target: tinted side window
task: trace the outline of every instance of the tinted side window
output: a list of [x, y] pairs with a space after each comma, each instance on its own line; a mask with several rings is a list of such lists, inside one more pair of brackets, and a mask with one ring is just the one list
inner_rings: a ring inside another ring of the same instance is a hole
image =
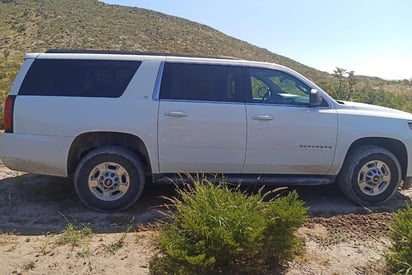
[[163, 77], [160, 92], [160, 99], [171, 99], [209, 101], [243, 102], [244, 100], [241, 82], [242, 68], [237, 66], [198, 64], [166, 63], [164, 67]]
[[108, 97], [113, 98], [121, 96], [141, 63], [137, 61], [120, 61], [98, 60], [72, 60], [36, 59], [30, 68], [23, 82], [19, 92], [20, 95], [68, 96], [77, 97]]

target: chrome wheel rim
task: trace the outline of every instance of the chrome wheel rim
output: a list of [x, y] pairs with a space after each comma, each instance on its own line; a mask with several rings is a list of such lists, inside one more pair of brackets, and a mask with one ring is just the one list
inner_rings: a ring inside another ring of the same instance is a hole
[[127, 192], [130, 186], [130, 177], [125, 168], [121, 165], [117, 163], [111, 162], [105, 162], [97, 165], [92, 169], [89, 175], [88, 180], [88, 185], [90, 190], [94, 196], [101, 200], [106, 201], [114, 201], [124, 196]]
[[361, 191], [365, 194], [369, 196], [376, 196], [382, 194], [389, 187], [391, 180], [391, 172], [388, 165], [385, 162], [377, 160], [367, 162], [365, 165], [363, 165], [358, 174], [358, 185]]

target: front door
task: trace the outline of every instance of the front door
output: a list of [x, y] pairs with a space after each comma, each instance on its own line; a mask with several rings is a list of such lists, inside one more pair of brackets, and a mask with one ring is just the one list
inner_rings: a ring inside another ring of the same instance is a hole
[[335, 151], [337, 132], [337, 115], [335, 110], [326, 104], [316, 107], [309, 107], [309, 94], [311, 89], [307, 84], [288, 73], [276, 70], [255, 68], [248, 68], [250, 83], [250, 91], [247, 97], [247, 142], [246, 161], [243, 173], [270, 174], [293, 174], [297, 175], [312, 174], [326, 175], [331, 166]]

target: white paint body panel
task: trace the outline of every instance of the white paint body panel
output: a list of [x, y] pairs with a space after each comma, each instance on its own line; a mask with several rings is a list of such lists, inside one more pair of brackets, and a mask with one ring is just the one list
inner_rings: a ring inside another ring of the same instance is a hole
[[[408, 159], [406, 177], [412, 177], [412, 132], [407, 123], [412, 120], [412, 114], [370, 105], [351, 103], [339, 104], [314, 84], [294, 71], [279, 65], [257, 62], [178, 57], [99, 54], [46, 54], [28, 54], [9, 94], [16, 95], [27, 71], [35, 58], [131, 60], [141, 60], [142, 64], [132, 79], [121, 98], [101, 98], [34, 96], [16, 96], [14, 108], [14, 133], [0, 135], [0, 156], [10, 168], [34, 173], [67, 176], [67, 163], [70, 147], [74, 139], [84, 133], [101, 131], [131, 134], [141, 139], [146, 146], [152, 173], [194, 172], [229, 173], [338, 175], [351, 144], [362, 138], [381, 137], [397, 140], [406, 147]], [[298, 107], [212, 102], [171, 101], [159, 101], [156, 97], [162, 65], [165, 60], [268, 68], [286, 71], [318, 90], [323, 99], [329, 104], [329, 108], [317, 107]], [[183, 117], [164, 116], [169, 112], [181, 112], [188, 115]], [[257, 115], [271, 116], [272, 120], [255, 120], [251, 118]]]
[[[157, 124], [158, 102], [151, 100], [161, 60], [157, 57], [147, 62], [143, 62], [139, 69], [120, 98], [57, 97], [49, 96], [17, 96], [14, 107], [14, 134], [0, 136], [0, 155], [6, 165], [15, 169], [40, 174], [50, 174], [60, 176], [67, 176], [67, 164], [68, 154], [71, 144], [76, 137], [84, 133], [95, 132], [114, 132], [131, 134], [140, 138], [146, 145], [153, 172], [158, 172], [157, 145]], [[12, 89], [17, 95], [18, 87], [22, 81], [23, 77], [18, 76]], [[27, 161], [34, 162], [37, 157], [44, 164], [27, 166]], [[27, 63], [31, 64], [32, 60], [27, 60], [22, 69], [27, 70]], [[59, 150], [55, 150], [52, 144], [58, 144]], [[14, 146], [12, 141], [15, 135], [16, 142]], [[45, 164], [46, 162], [51, 165], [48, 169]], [[47, 142], [38, 142], [38, 140], [47, 140]], [[33, 147], [37, 150], [26, 150]]]
[[412, 114], [388, 108], [365, 104], [349, 102], [342, 104], [337, 104], [338, 120], [339, 128], [338, 126], [337, 147], [334, 164], [330, 172], [333, 174], [337, 174], [342, 166], [344, 158], [351, 144], [355, 141], [364, 138], [377, 138], [379, 137], [398, 140], [406, 147], [408, 163], [406, 174], [407, 178], [412, 176], [412, 132], [408, 125], [408, 121], [412, 121]]
[[[159, 112], [159, 155], [160, 171], [164, 173], [187, 172], [230, 173], [241, 173], [245, 159], [246, 137], [246, 127], [245, 104], [228, 104], [216, 102], [201, 102], [167, 101], [161, 100]], [[188, 116], [183, 117], [175, 117], [164, 115], [170, 112], [182, 112]]]
[[[336, 147], [337, 125], [337, 115], [335, 109], [323, 108], [299, 107], [276, 105], [269, 105], [247, 104], [248, 139], [246, 154], [246, 162], [244, 170], [245, 173], [280, 174], [315, 174], [326, 175], [331, 167]], [[253, 118], [256, 116], [269, 116], [272, 120], [257, 120]]]
[[11, 169], [23, 171], [38, 174], [61, 176], [67, 176], [67, 158], [69, 147], [73, 140], [71, 137], [55, 136], [33, 135], [25, 134], [10, 134], [6, 133], [0, 136], [0, 151], [2, 159], [5, 165]]

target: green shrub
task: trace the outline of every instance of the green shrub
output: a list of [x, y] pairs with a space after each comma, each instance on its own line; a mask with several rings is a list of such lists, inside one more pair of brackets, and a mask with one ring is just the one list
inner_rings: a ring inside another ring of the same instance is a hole
[[260, 191], [252, 196], [238, 190], [233, 191], [224, 182], [217, 186], [205, 179], [196, 179], [192, 184], [178, 190], [178, 198], [169, 199], [175, 209], [169, 216], [170, 222], [163, 225], [160, 231], [159, 240], [165, 256], [156, 256], [151, 260], [150, 269], [153, 274], [193, 274], [239, 270], [263, 270], [269, 265], [281, 265], [284, 261], [292, 258], [299, 247], [300, 240], [293, 234], [307, 218], [307, 210], [300, 201], [296, 192], [292, 192], [285, 196], [265, 201], [269, 193], [264, 194]]
[[412, 209], [410, 205], [407, 205], [405, 209], [398, 211], [395, 215], [395, 221], [392, 229], [392, 233], [390, 237], [392, 244], [389, 251], [386, 255], [388, 265], [392, 272], [395, 272], [403, 274], [412, 274]]

